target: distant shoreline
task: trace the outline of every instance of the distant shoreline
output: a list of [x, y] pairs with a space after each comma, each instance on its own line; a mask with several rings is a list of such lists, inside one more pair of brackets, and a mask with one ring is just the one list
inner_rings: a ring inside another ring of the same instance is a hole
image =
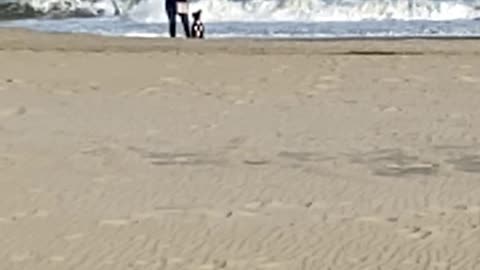
[[[335, 41], [347, 41], [366, 40], [377, 41], [375, 40], [385, 41], [394, 40], [392, 41], [413, 40], [480, 40], [480, 34], [478, 35], [464, 35], [460, 36], [448, 35], [422, 35], [381, 36], [344, 36], [332, 37], [328, 36], [322, 37], [252, 37], [209, 37], [208, 40], [248, 40], [271, 41], [280, 42], [278, 41], [292, 42], [290, 41], [301, 42]], [[55, 34], [89, 35], [112, 38], [145, 39], [165, 39], [170, 38], [161, 36], [157, 37], [125, 36], [119, 35], [111, 35], [111, 36], [92, 33], [63, 32], [34, 30], [21, 27], [1, 26], [0, 24], [0, 31], [3, 29], [16, 29], [40, 33]], [[177, 37], [177, 39], [182, 39], [182, 37]]]
[[477, 43], [480, 37], [396, 37], [388, 38], [376, 37], [354, 38], [293, 38], [289, 39], [279, 38], [215, 38], [203, 40], [186, 40], [182, 38], [171, 39], [162, 37], [156, 38], [109, 36], [98, 35], [89, 33], [74, 33], [44, 32], [14, 27], [0, 27], [0, 50], [59, 51], [104, 52], [119, 52], [138, 53], [145, 52], [203, 53], [218, 53], [258, 55], [267, 54], [291, 54], [310, 55], [314, 54], [325, 55], [331, 54], [348, 55], [414, 55], [437, 54], [447, 55], [466, 54], [480, 54], [480, 49]]

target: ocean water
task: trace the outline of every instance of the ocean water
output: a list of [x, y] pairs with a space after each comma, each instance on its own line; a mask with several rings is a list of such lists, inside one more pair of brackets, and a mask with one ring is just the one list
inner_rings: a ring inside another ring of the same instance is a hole
[[[266, 38], [330, 38], [395, 37], [480, 37], [480, 0], [451, 1], [447, 0], [256, 0], [192, 0], [190, 7], [191, 12], [202, 8], [202, 19], [206, 26], [207, 38], [245, 37]], [[101, 35], [143, 37], [168, 37], [167, 21], [164, 6], [164, 0], [0, 0], [0, 9], [2, 1], [11, 1], [32, 7], [36, 12], [36, 16], [18, 16], [23, 18], [0, 21], [0, 26], [11, 26], [51, 32], [91, 33]], [[177, 30], [180, 37], [184, 33], [178, 19]]]

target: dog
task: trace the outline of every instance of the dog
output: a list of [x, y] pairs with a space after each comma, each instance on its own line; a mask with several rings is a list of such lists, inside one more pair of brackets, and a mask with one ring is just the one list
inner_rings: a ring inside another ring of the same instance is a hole
[[201, 14], [202, 10], [201, 9], [197, 11], [193, 13], [192, 12], [193, 21], [191, 29], [191, 36], [192, 38], [196, 38], [203, 39], [204, 37], [205, 28], [201, 20]]

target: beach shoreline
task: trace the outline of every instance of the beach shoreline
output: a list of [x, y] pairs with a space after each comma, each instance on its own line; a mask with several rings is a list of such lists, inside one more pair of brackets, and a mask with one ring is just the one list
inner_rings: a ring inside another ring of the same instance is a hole
[[[92, 34], [74, 33], [49, 33], [17, 28], [0, 28], [0, 50], [27, 50], [42, 51], [46, 50], [83, 51], [91, 51], [148, 52], [152, 51], [186, 53], [190, 52], [197, 53], [209, 53], [260, 54], [352, 54], [360, 53], [397, 54], [428, 54], [432, 53], [445, 54], [477, 54], [476, 44], [478, 37], [421, 38], [417, 37], [381, 38], [382, 37], [307, 39], [283, 39], [269, 38], [265, 39], [251, 38], [234, 38], [198, 40], [186, 40], [182, 38], [173, 39], [167, 38], [110, 37]], [[48, 42], [49, 37], [55, 38], [55, 42]]]

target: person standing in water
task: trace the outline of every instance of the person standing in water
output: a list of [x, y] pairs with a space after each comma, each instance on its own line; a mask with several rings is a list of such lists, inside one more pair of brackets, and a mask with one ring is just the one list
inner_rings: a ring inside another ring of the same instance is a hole
[[190, 34], [188, 14], [188, 4], [187, 0], [165, 0], [165, 7], [167, 14], [169, 22], [169, 29], [170, 37], [172, 38], [176, 37], [176, 14], [180, 15], [186, 37], [190, 39]]

